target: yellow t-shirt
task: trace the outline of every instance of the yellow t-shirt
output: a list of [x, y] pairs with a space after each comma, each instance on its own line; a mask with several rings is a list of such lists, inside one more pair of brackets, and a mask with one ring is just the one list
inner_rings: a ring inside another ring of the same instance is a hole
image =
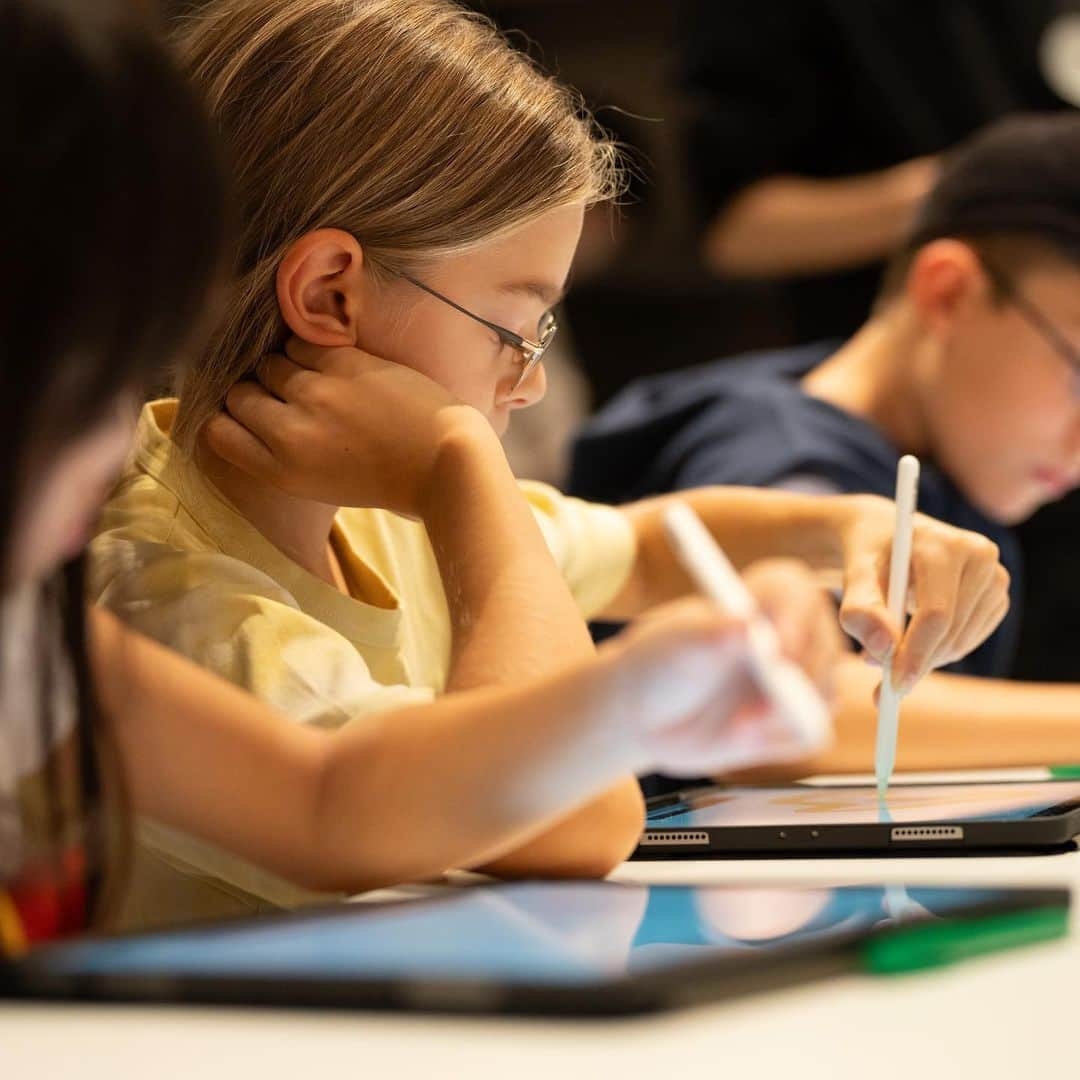
[[[347, 596], [303, 569], [270, 543], [238, 513], [168, 438], [176, 402], [162, 400], [146, 406], [140, 419], [133, 459], [107, 505], [92, 548], [91, 595], [131, 626], [246, 689], [297, 721], [335, 728], [355, 717], [430, 700], [446, 686], [451, 645], [450, 619], [436, 561], [423, 524], [379, 509], [342, 509], [335, 519], [331, 541], [353, 596]], [[521, 486], [553, 554], [585, 618], [599, 613], [622, 588], [635, 557], [634, 534], [622, 514], [613, 509], [569, 498], [544, 485], [523, 482]], [[143, 825], [142, 838], [174, 868], [205, 878], [205, 885], [250, 907], [253, 896], [278, 904], [299, 904], [307, 895], [204, 845], [158, 826]], [[184, 903], [204, 916], [222, 909], [196, 904], [190, 895]]]

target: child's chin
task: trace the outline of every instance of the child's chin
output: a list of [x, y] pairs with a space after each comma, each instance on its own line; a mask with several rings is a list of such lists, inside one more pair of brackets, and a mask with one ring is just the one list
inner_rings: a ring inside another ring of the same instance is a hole
[[1003, 500], [996, 505], [984, 508], [984, 512], [994, 521], [1005, 526], [1016, 526], [1027, 520], [1037, 511], [1044, 506], [1057, 501], [1057, 497], [1050, 496], [1043, 492], [1036, 494], [1028, 493], [1020, 495], [1010, 501]]
[[1023, 522], [1045, 503], [1044, 492], [1036, 492], [1029, 488], [1012, 492], [1003, 492], [999, 487], [989, 493], [989, 497], [983, 497], [987, 494], [969, 488], [965, 492], [968, 499], [986, 517], [1000, 525], [1012, 526]]

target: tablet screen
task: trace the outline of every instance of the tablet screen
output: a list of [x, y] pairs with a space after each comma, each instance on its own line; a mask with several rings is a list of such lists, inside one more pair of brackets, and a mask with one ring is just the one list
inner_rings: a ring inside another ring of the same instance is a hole
[[[875, 786], [819, 787], [793, 785], [782, 787], [710, 789], [689, 796], [685, 801], [654, 808], [648, 814], [649, 825], [660, 827], [732, 827], [876, 824], [884, 819]], [[887, 819], [894, 823], [990, 820], [1018, 820], [1032, 817], [1060, 804], [1080, 799], [1080, 782], [1064, 781], [1002, 784], [896, 785], [889, 788], [886, 799]]]
[[1007, 897], [1000, 889], [905, 889], [901, 887], [757, 888], [646, 886], [594, 883], [529, 883], [455, 890], [450, 898], [373, 907], [360, 904], [289, 917], [55, 947], [32, 956], [29, 962], [53, 974], [151, 974], [298, 979], [481, 979], [501, 982], [583, 984], [724, 954], [746, 954], [793, 943], [812, 943], [902, 921], [933, 918]]

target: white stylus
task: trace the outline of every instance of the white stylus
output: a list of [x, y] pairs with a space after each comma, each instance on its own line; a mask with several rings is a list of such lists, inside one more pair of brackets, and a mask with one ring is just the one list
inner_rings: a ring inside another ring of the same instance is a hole
[[818, 750], [829, 742], [832, 730], [829, 707], [802, 670], [782, 656], [778, 637], [772, 625], [761, 614], [754, 599], [719, 545], [693, 509], [685, 503], [675, 502], [664, 511], [663, 520], [668, 539], [681, 564], [701, 592], [727, 613], [746, 622], [754, 678], [764, 696], [771, 702], [804, 750]]
[[[898, 463], [895, 500], [896, 512], [888, 587], [887, 606], [895, 625], [904, 632], [914, 519], [916, 510], [920, 465], [918, 459], [906, 454]], [[875, 774], [879, 795], [884, 796], [895, 766], [901, 694], [894, 689], [892, 678], [892, 658], [884, 662], [877, 721], [875, 760]]]

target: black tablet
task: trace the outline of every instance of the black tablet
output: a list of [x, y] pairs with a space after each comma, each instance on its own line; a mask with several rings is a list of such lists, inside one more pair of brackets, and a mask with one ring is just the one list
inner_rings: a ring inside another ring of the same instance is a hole
[[10, 997], [88, 1000], [588, 1015], [633, 1013], [722, 998], [859, 969], [892, 970], [950, 959], [950, 942], [957, 942], [960, 955], [971, 955], [980, 934], [992, 945], [1043, 940], [1065, 934], [1069, 893], [1057, 890], [925, 889], [899, 887], [789, 888], [690, 887], [548, 882], [456, 889], [444, 897], [391, 904], [358, 904], [146, 935], [93, 940], [42, 949], [16, 964], [0, 965], [0, 994]]
[[649, 802], [646, 828], [634, 856], [642, 859], [798, 855], [892, 855], [961, 852], [1048, 851], [1068, 847], [1080, 832], [1080, 781], [1039, 781], [1027, 782], [932, 784], [900, 784], [890, 787], [884, 804], [873, 785], [827, 786], [796, 785], [761, 787], [715, 786], [658, 797]]

